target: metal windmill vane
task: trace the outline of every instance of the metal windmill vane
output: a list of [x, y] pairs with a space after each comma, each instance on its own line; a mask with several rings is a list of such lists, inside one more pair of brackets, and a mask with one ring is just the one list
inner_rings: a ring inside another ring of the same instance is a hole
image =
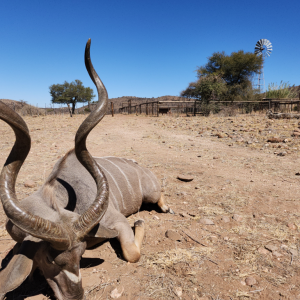
[[[260, 39], [257, 43], [256, 42], [254, 54], [259, 55], [263, 56], [263, 60], [267, 57], [269, 57], [273, 49], [272, 46], [271, 42], [267, 39]], [[264, 76], [263, 63], [262, 66], [257, 78], [257, 90], [258, 88], [260, 92], [264, 92], [265, 90], [265, 83]]]

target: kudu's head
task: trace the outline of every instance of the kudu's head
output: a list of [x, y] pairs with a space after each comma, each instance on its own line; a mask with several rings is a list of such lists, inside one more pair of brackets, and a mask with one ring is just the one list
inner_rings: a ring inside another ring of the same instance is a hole
[[[83, 299], [84, 296], [80, 273], [80, 259], [86, 248], [86, 238], [94, 235], [90, 232], [100, 221], [108, 207], [108, 186], [107, 179], [86, 148], [86, 140], [89, 133], [101, 120], [106, 113], [108, 96], [104, 86], [93, 67], [90, 58], [90, 38], [85, 48], [85, 65], [90, 76], [97, 88], [99, 100], [96, 109], [87, 117], [78, 130], [75, 139], [75, 152], [78, 159], [94, 178], [97, 186], [97, 195], [90, 207], [81, 215], [61, 209], [57, 211], [50, 207], [43, 208], [44, 213], [30, 211], [22, 206], [16, 197], [15, 188], [16, 179], [19, 171], [30, 150], [31, 141], [28, 128], [23, 119], [6, 105], [0, 102], [0, 118], [10, 125], [15, 132], [16, 140], [0, 176], [0, 195], [4, 210], [9, 220], [7, 225], [11, 227], [10, 234], [16, 239], [21, 241], [15, 248], [15, 254], [7, 267], [0, 272], [0, 299], [8, 292], [18, 287], [36, 267], [40, 269], [54, 292], [58, 299]], [[115, 232], [104, 229], [106, 237], [116, 236]], [[52, 217], [47, 218], [47, 209]]]

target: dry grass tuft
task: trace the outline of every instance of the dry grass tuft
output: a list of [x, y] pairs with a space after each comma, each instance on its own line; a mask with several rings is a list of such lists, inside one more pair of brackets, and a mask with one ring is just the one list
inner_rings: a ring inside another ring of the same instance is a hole
[[143, 257], [143, 261], [140, 265], [147, 268], [151, 267], [152, 268], [157, 267], [163, 269], [169, 268], [178, 263], [185, 263], [196, 262], [204, 259], [204, 257], [212, 253], [215, 249], [208, 247], [194, 247], [186, 249], [180, 248], [168, 250], [164, 252], [154, 253], [147, 255]]

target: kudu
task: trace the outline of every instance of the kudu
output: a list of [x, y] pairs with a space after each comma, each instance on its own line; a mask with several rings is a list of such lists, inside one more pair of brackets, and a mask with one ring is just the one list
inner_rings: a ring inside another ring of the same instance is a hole
[[4, 103], [0, 102], [0, 118], [10, 125], [16, 135], [16, 141], [6, 161], [0, 176], [0, 195], [4, 210], [8, 218], [6, 226], [8, 232], [17, 243], [14, 248], [14, 255], [6, 267], [0, 273], [0, 299], [3, 299], [6, 293], [15, 289], [38, 267], [54, 292], [57, 299], [84, 299], [84, 294], [80, 272], [80, 260], [85, 250], [109, 238], [117, 237], [121, 245], [123, 256], [128, 262], [136, 262], [140, 257], [140, 250], [144, 233], [144, 222], [140, 220], [135, 222], [135, 236], [125, 217], [137, 212], [143, 203], [157, 203], [163, 212], [173, 212], [165, 205], [161, 194], [160, 185], [155, 175], [132, 160], [113, 157], [93, 158], [86, 147], [86, 140], [89, 133], [103, 118], [107, 109], [108, 97], [106, 89], [94, 69], [90, 59], [90, 38], [85, 48], [85, 64], [88, 72], [98, 91], [98, 104], [96, 108], [85, 120], [78, 129], [75, 139], [75, 148], [58, 161], [45, 183], [39, 190], [21, 201], [17, 199], [15, 191], [16, 178], [20, 169], [30, 150], [31, 141], [29, 131], [24, 120]]

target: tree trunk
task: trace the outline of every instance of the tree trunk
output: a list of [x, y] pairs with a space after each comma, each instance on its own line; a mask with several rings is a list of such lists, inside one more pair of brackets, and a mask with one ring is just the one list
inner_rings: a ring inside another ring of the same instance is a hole
[[77, 103], [73, 102], [72, 103], [72, 114], [75, 114], [75, 104]]

